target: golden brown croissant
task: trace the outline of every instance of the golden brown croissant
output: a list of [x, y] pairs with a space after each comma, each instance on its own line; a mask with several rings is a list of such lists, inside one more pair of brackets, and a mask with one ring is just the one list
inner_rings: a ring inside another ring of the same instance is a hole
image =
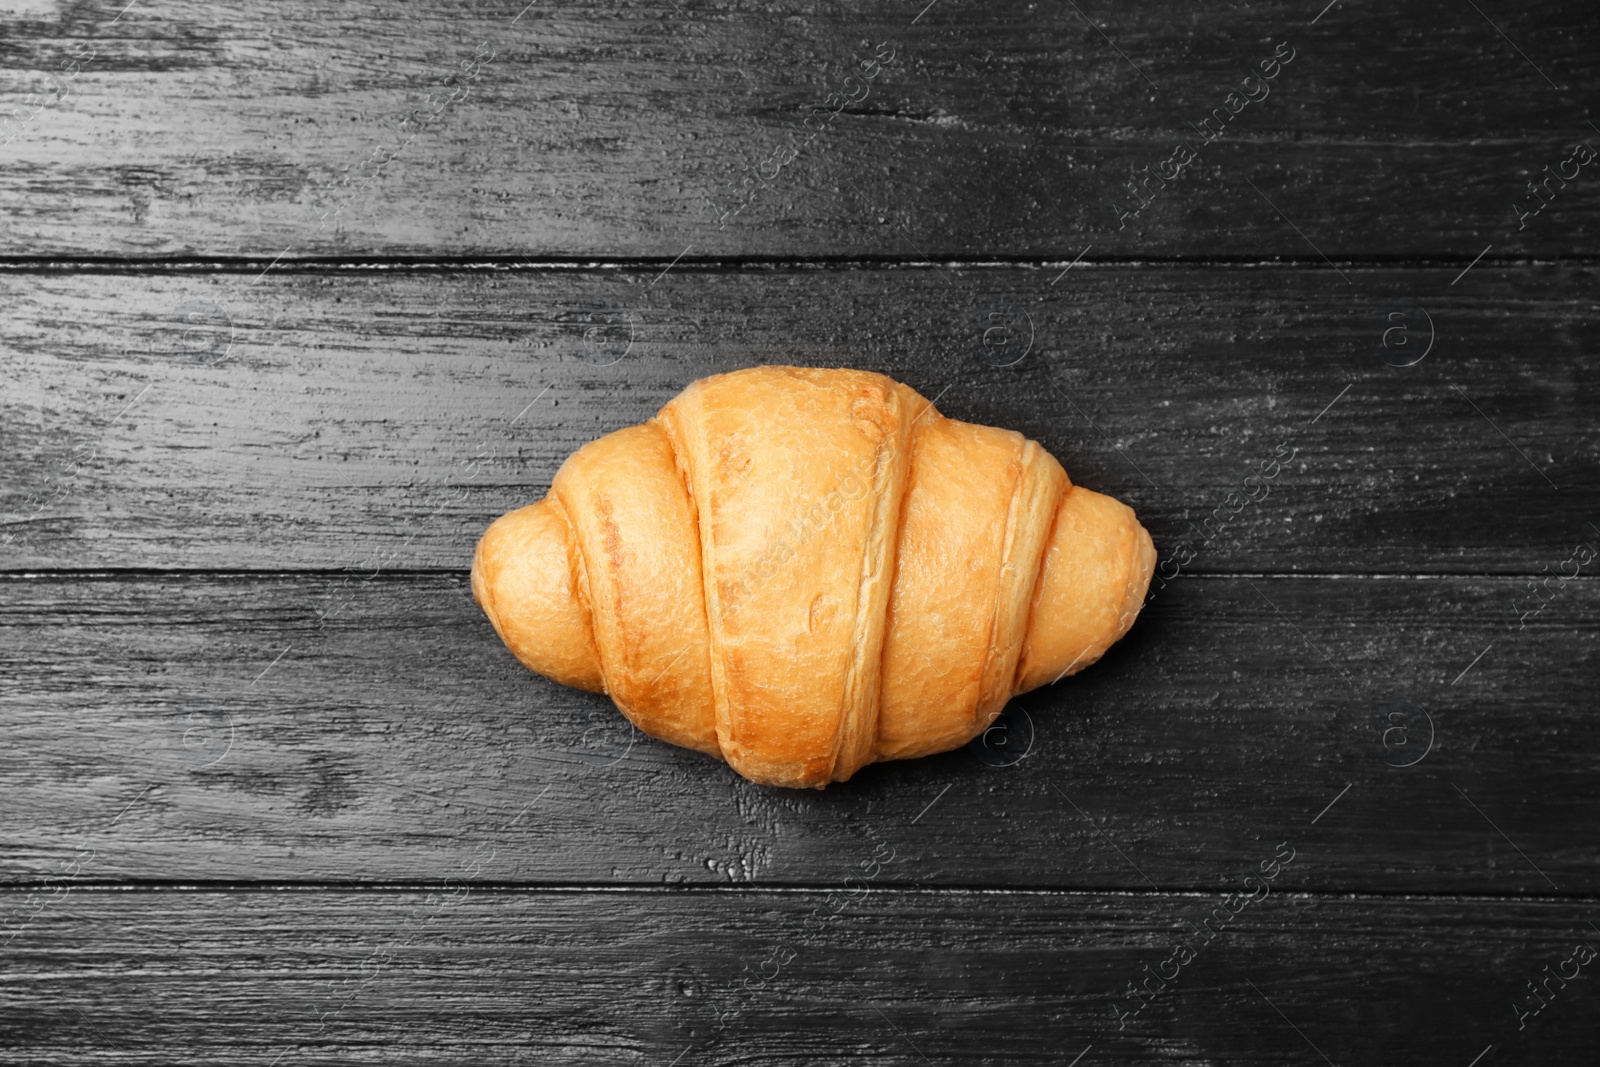
[[567, 458], [545, 499], [498, 518], [481, 538], [472, 565], [472, 592], [503, 640], [523, 664], [563, 684], [608, 694], [640, 731], [720, 758], [758, 784], [820, 788], [874, 761], [920, 756], [959, 747], [987, 728], [1010, 698], [1088, 666], [1126, 632], [1142, 604], [1156, 558], [1151, 540], [1127, 505], [1071, 484], [1058, 461], [1016, 432], [947, 420], [911, 388], [875, 373], [768, 366], [696, 380], [649, 421], [595, 440]]

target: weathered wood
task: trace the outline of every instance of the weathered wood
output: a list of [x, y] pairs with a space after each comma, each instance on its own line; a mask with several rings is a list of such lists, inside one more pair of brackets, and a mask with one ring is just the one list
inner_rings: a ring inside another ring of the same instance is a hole
[[[1600, 69], [1592, 3], [1135, 5], [935, 4], [471, 3], [98, 6], [32, 0], [0, 12], [0, 227], [0, 960], [0, 1062], [283, 1063], [317, 1060], [701, 1064], [1591, 1064], [1600, 1027], [1591, 983], [1549, 979], [1583, 940], [1600, 948], [1600, 610], [1595, 330], [1600, 160], [1532, 189], [1600, 143], [1583, 95]], [[966, 751], [869, 769], [821, 794], [762, 789], [709, 759], [636, 736], [604, 698], [560, 688], [517, 667], [470, 600], [463, 572], [475, 537], [495, 515], [542, 494], [563, 457], [593, 436], [644, 419], [692, 378], [754, 362], [868, 366], [910, 382], [955, 417], [1018, 428], [1061, 455], [1074, 479], [1133, 503], [1163, 551], [1163, 579], [1133, 634], [1084, 675], [1016, 701], [999, 727]], [[1277, 878], [1141, 1012], [1130, 986], [1172, 958], [1172, 944], [1291, 850]], [[876, 48], [882, 71], [741, 207], [744, 184]], [[1281, 41], [1295, 56], [1211, 145], [1194, 128]], [[1127, 189], [1186, 141], [1200, 152], [1179, 178]]]
[[[1368, 8], [1303, 2], [1049, 6], [1026, 2], [734, 5], [649, 0], [623, 5], [421, 2], [393, 11], [319, 0], [222, 7], [190, 0], [159, 5], [41, 5], [40, 17], [5, 19], [8, 89], [0, 199], [9, 255], [124, 256], [573, 255], [591, 257], [1023, 255], [1068, 260], [1092, 243], [1092, 256], [1448, 257], [1458, 268], [1477, 254], [1592, 254], [1600, 227], [1600, 162], [1572, 163], [1574, 141], [1600, 146], [1584, 94], [1600, 72], [1600, 39], [1588, 0], [1530, 6], [1420, 2]], [[1275, 54], [1294, 57], [1265, 83], [1241, 84]], [[1132, 180], [1154, 201], [1126, 226]], [[1209, 144], [1198, 127], [1220, 109], [1226, 132]], [[893, 53], [867, 83], [851, 78], [861, 63]], [[1173, 174], [1186, 141], [1197, 157], [1163, 189], [1161, 173]], [[798, 141], [798, 154], [780, 170], [780, 150]], [[1539, 198], [1527, 186], [1555, 172]]]
[[1600, 888], [1600, 721], [1589, 712], [1600, 663], [1600, 585], [1587, 577], [1553, 584], [1535, 615], [1522, 579], [1179, 578], [1158, 593], [1128, 638], [1086, 673], [1017, 700], [1007, 726], [972, 748], [923, 760], [877, 765], [822, 793], [755, 787], [715, 760], [635, 735], [605, 697], [562, 688], [517, 666], [471, 601], [464, 577], [167, 577], [9, 578], [0, 583], [0, 720], [6, 723], [0, 775], [0, 874], [12, 882], [62, 871], [82, 847], [94, 850], [85, 880], [404, 880], [452, 875], [464, 843], [492, 834], [499, 855], [489, 879], [520, 883], [816, 883], [873, 835], [892, 836], [911, 858], [894, 868], [893, 882], [989, 886], [1206, 888], [1285, 836], [1321, 841], [1304, 886], [1394, 891], [1594, 892]]
[[[41, 910], [7, 946], [0, 978], [0, 1042], [19, 1063], [195, 1061], [249, 1064], [304, 1061], [613, 1064], [1069, 1064], [1159, 1064], [1468, 1063], [1491, 1047], [1494, 1064], [1589, 1065], [1599, 1031], [1592, 954], [1600, 946], [1595, 899], [1537, 900], [1324, 898], [1295, 893], [1302, 870], [1318, 863], [1316, 847], [1295, 841], [1295, 859], [1208, 942], [1190, 928], [1223, 904], [1222, 894], [926, 893], [889, 890], [666, 892], [223, 892], [74, 891]], [[1194, 953], [1138, 1015], [1128, 986], [1161, 969], [1171, 976], [1179, 940]], [[1514, 1005], [1533, 1006], [1526, 982], [1549, 981], [1544, 1009], [1520, 1018]], [[458, 848], [469, 855], [481, 839], [464, 835]], [[23, 894], [0, 893], [3, 907]]]
[[[355, 270], [322, 275], [1, 273], [0, 372], [8, 383], [0, 443], [6, 462], [2, 568], [463, 569], [480, 532], [496, 515], [542, 495], [560, 462], [588, 439], [646, 418], [694, 377], [760, 362], [865, 366], [910, 382], [953, 417], [1019, 429], [1061, 456], [1074, 480], [1132, 503], [1162, 550], [1192, 572], [1537, 572], [1558, 565], [1599, 520], [1600, 440], [1594, 436], [1596, 271], [1572, 266], [1479, 267], [1454, 286], [1450, 271], [1350, 270], [1354, 290], [1329, 269], [1120, 269], [756, 270], [734, 272]], [[1265, 488], [1245, 482], [1277, 456], [1293, 456]]]

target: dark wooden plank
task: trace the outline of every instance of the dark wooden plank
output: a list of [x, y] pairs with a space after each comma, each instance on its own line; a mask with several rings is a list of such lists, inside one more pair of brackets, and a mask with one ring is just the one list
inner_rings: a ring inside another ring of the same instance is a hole
[[[915, 385], [953, 417], [1019, 429], [1059, 454], [1075, 481], [1123, 497], [1140, 512], [1169, 566], [1192, 572], [1536, 572], [1557, 566], [1592, 529], [1600, 460], [1591, 400], [1600, 384], [1594, 269], [1543, 265], [1501, 270], [1480, 265], [1455, 286], [1450, 271], [1352, 270], [1353, 288], [1328, 269], [1076, 269], [1065, 275], [1037, 269], [696, 272], [358, 270], [324, 275], [0, 273], [0, 293], [11, 310], [0, 329], [0, 373], [8, 380], [0, 445], [9, 460], [0, 493], [7, 543], [0, 568], [464, 569], [479, 533], [496, 515], [542, 495], [563, 458], [590, 438], [646, 418], [696, 376], [761, 362], [863, 366]], [[1245, 484], [1262, 466], [1281, 472], [1265, 487]]]
[[[615, 256], [951, 256], [1005, 254], [1069, 259], [1092, 243], [1094, 256], [1436, 256], [1593, 254], [1600, 231], [1600, 162], [1572, 163], [1574, 142], [1600, 146], [1583, 93], [1600, 71], [1600, 35], [1587, 0], [1526, 6], [1420, 0], [1368, 10], [1307, 0], [1248, 4], [1038, 5], [1033, 3], [817, 5], [646, 0], [629, 4], [413, 3], [380, 14], [366, 3], [295, 0], [243, 10], [204, 3], [61, 5], [4, 20], [9, 85], [0, 196], [8, 253], [60, 256], [462, 254]], [[1148, 206], [1127, 225], [1128, 183], [1151, 174]], [[869, 83], [846, 80], [882, 45], [894, 55]], [[1293, 58], [1247, 89], [1262, 100], [1229, 99], [1274, 54]], [[1198, 126], [1219, 108], [1228, 119], [1221, 138], [1208, 143]], [[1555, 171], [1542, 206], [1526, 184]], [[777, 155], [794, 138], [804, 142], [785, 168]]]
[[[1296, 838], [1294, 860], [1206, 941], [1189, 927], [1225, 905], [1222, 890], [1204, 894], [925, 893], [874, 889], [866, 882], [828, 892], [450, 892], [105, 892], [80, 888], [42, 908], [8, 945], [0, 983], [0, 1040], [17, 1062], [293, 1062], [665, 1064], [1069, 1064], [1218, 1064], [1468, 1063], [1489, 1049], [1496, 1065], [1588, 1065], [1600, 1030], [1593, 956], [1600, 946], [1594, 898], [1540, 900], [1311, 898], [1293, 891], [1317, 850]], [[1137, 1016], [1128, 986], [1161, 969], [1173, 975], [1177, 941], [1193, 954]], [[1525, 982], [1550, 981], [1543, 1010], [1520, 1019], [1512, 1005], [1532, 1003]], [[470, 835], [458, 843], [462, 856], [493, 845]], [[915, 857], [888, 844], [892, 868]], [[1276, 842], [1260, 846], [1262, 860], [1272, 863]]]
[[1533, 615], [1523, 579], [1180, 578], [1158, 593], [1129, 637], [1087, 673], [1014, 702], [1006, 726], [972, 748], [924, 760], [875, 766], [821, 793], [758, 788], [711, 759], [636, 736], [604, 697], [561, 688], [517, 666], [471, 602], [464, 577], [171, 577], [0, 581], [0, 714], [1, 876], [12, 882], [57, 872], [86, 846], [95, 852], [84, 879], [400, 880], [450, 875], [463, 844], [495, 831], [495, 880], [527, 883], [791, 883], [824, 880], [842, 855], [888, 833], [918, 859], [895, 868], [892, 881], [958, 885], [1198, 888], [1251, 863], [1264, 844], [1315, 833], [1321, 842], [1305, 886], [1396, 891], [1594, 892], [1600, 888], [1600, 722], [1589, 712], [1600, 666], [1600, 584], [1587, 577], [1551, 584], [1546, 608]]

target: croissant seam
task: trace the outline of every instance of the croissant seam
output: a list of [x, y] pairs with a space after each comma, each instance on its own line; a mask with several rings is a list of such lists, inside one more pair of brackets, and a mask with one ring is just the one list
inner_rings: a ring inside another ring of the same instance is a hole
[[[661, 433], [673, 458], [673, 471], [684, 490], [690, 513], [690, 531], [695, 540], [694, 554], [700, 560], [702, 579], [699, 585], [699, 611], [708, 636], [705, 653], [706, 667], [708, 677], [713, 673], [712, 656], [711, 626], [707, 601], [706, 576], [709, 572], [700, 527], [700, 510], [686, 466], [683, 452], [673, 428], [658, 416], [646, 421]], [[724, 758], [720, 733], [714, 730], [711, 739], [719, 758]], [[674, 660], [665, 670], [670, 672], [678, 661]], [[692, 641], [684, 649], [685, 655], [691, 651]], [[715, 718], [715, 699], [713, 699], [713, 714]]]
[[688, 436], [694, 428], [683, 425], [686, 417], [680, 406], [699, 402], [699, 381], [689, 386], [673, 401], [662, 408], [659, 418], [665, 430], [676, 468], [684, 480], [691, 507], [701, 566], [701, 585], [702, 609], [707, 625], [707, 651], [714, 726], [718, 749], [726, 757], [741, 758], [743, 746], [734, 735], [735, 726], [729, 697], [726, 667], [722, 654], [724, 622], [739, 610], [739, 603], [725, 613], [722, 599], [715, 587], [718, 580], [716, 541], [706, 535], [715, 501], [701, 499], [696, 468], [710, 463], [696, 463], [696, 443]]
[[[581, 611], [590, 622], [591, 635], [598, 649], [598, 635], [594, 633], [594, 601], [589, 582], [588, 568], [581, 541], [564, 505], [554, 492], [548, 495], [552, 511], [562, 524], [565, 537], [565, 548], [570, 567], [575, 575], [573, 585]], [[600, 661], [601, 692], [610, 696], [610, 684], [605, 677], [604, 662], [602, 657]]]
[[1013, 669], [1010, 687], [1014, 694], [1019, 691], [1024, 670], [1031, 653], [1034, 610], [1040, 598], [1045, 574], [1045, 565], [1051, 545], [1055, 542], [1066, 496], [1075, 490], [1069, 480], [1054, 509], [1047, 532], [1042, 541], [1036, 565], [1035, 574], [1028, 598], [1028, 634], [1025, 638]]
[[1006, 650], [997, 638], [1001, 637], [1001, 622], [1007, 607], [1005, 602], [1006, 584], [1004, 579], [1007, 568], [1013, 565], [1013, 555], [1019, 519], [1018, 513], [1024, 492], [1028, 472], [1026, 459], [1028, 442], [1024, 440], [1017, 447], [1010, 465], [1015, 472], [996, 573], [996, 594], [989, 621], [988, 636], [988, 653], [980, 680], [976, 702], [971, 712], [974, 727], [981, 728], [987, 724], [981, 721], [990, 714], [986, 705], [992, 703], [990, 669], [996, 656], [1006, 654]]
[[[897, 540], [905, 530], [915, 474], [915, 461], [925, 428], [921, 419], [932, 410], [935, 420], [943, 418], [942, 414], [933, 410], [933, 405], [913, 390], [913, 395], [924, 401], [907, 434], [907, 466], [896, 521]], [[882, 712], [882, 680], [886, 674], [889, 645], [887, 623], [878, 650], [878, 673], [880, 689], [869, 763], [883, 759], [883, 751], [880, 746], [881, 732], [878, 719]], [[893, 560], [894, 573], [890, 575], [890, 595], [885, 608], [886, 614], [893, 606], [895, 585], [899, 580], [899, 552], [897, 544]]]
[[[855, 615], [852, 628], [852, 662], [844, 680], [841, 711], [828, 766], [828, 780], [839, 780], [839, 761], [847, 745], [853, 746], [846, 779], [864, 764], [861, 758], [876, 747], [884, 631], [876, 616], [872, 585], [875, 578], [887, 588], [882, 596], [884, 613], [893, 594], [893, 572], [898, 548], [899, 518], [907, 492], [911, 455], [904, 456], [904, 473], [894, 469], [910, 446], [910, 433], [900, 392], [894, 392], [898, 417], [894, 434], [879, 442], [875, 450], [872, 480], [875, 503], [862, 554], [855, 595]], [[869, 657], [861, 645], [872, 640], [876, 629], [876, 653]], [[886, 500], [886, 481], [899, 489], [893, 502]], [[864, 680], [862, 672], [871, 672]]]

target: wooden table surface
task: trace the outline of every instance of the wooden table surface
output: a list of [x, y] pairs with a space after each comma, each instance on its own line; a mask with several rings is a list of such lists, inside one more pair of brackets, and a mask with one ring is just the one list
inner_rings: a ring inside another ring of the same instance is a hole
[[[1600, 155], [1600, 19], [1592, 2], [927, 3], [252, 2], [0, 2], [0, 297], [0, 1062], [17, 1063], [1077, 1064], [1593, 1065], [1600, 1039], [1600, 459]], [[907, 381], [953, 417], [1018, 429], [1059, 455], [1075, 481], [1132, 503], [1156, 540], [1163, 575], [1131, 635], [1085, 674], [1021, 698], [967, 750], [867, 770], [819, 794], [758, 788], [713, 760], [637, 735], [603, 697], [562, 688], [518, 667], [470, 599], [469, 554], [490, 519], [542, 495], [563, 457], [592, 437], [644, 419], [695, 377], [766, 362], [871, 368]], [[1247, 502], [1243, 480], [1276, 456], [1280, 473]]]

